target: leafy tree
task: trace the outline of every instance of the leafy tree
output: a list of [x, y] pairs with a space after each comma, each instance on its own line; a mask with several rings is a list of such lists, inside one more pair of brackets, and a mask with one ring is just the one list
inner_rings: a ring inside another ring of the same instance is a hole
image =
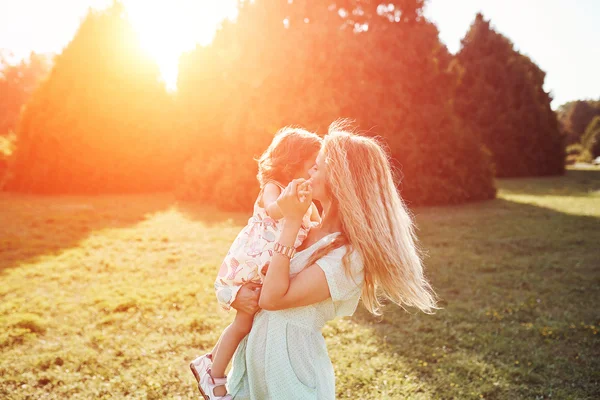
[[600, 116], [595, 116], [593, 120], [589, 123], [582, 138], [582, 143], [583, 147], [589, 151], [592, 157], [600, 157]]
[[580, 142], [587, 127], [595, 117], [600, 115], [600, 101], [588, 100], [578, 100], [574, 101], [568, 102], [559, 107], [557, 111], [558, 116], [566, 143], [568, 144], [572, 144]]
[[6, 135], [15, 130], [21, 109], [26, 103], [35, 89], [50, 70], [51, 64], [49, 57], [32, 52], [28, 58], [22, 60], [16, 64], [10, 63], [7, 58], [0, 55], [0, 135]]
[[403, 178], [401, 186], [403, 196], [414, 204], [442, 204], [490, 198], [495, 194], [489, 157], [484, 152], [479, 141], [454, 114], [451, 98], [459, 76], [450, 70], [451, 56], [439, 40], [436, 27], [422, 17], [422, 1], [397, 1], [382, 7], [378, 1], [343, 1], [336, 4], [278, 1], [242, 3], [237, 22], [224, 24], [211, 45], [200, 48], [182, 58], [178, 85], [181, 104], [198, 153], [193, 165], [203, 160], [209, 164], [218, 163], [228, 168], [234, 163], [238, 164], [215, 193], [212, 179], [202, 178], [208, 171], [189, 167], [198, 175], [185, 180], [199, 186], [184, 193], [201, 193], [206, 201], [218, 202], [242, 192], [248, 194], [246, 199], [226, 207], [245, 207], [256, 193], [256, 167], [251, 158], [264, 150], [277, 128], [294, 123], [324, 133], [331, 122], [340, 117], [350, 117], [369, 134], [383, 137]]

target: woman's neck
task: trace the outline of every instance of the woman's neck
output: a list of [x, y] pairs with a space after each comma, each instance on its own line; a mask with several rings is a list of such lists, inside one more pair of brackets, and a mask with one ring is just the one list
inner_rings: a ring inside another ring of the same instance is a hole
[[323, 231], [328, 233], [341, 232], [342, 230], [342, 225], [338, 209], [331, 200], [322, 201], [323, 211], [323, 216], [320, 227]]

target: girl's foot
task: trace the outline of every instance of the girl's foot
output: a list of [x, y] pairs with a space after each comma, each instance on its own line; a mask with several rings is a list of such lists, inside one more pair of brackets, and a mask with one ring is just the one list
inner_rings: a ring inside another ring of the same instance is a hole
[[190, 363], [190, 368], [198, 384], [202, 378], [212, 366], [212, 354], [208, 353], [195, 359]]
[[227, 383], [227, 377], [219, 378], [213, 378], [211, 374], [210, 368], [202, 377], [202, 378], [198, 384], [198, 387], [205, 400], [232, 400], [232, 397], [228, 394], [225, 386]]

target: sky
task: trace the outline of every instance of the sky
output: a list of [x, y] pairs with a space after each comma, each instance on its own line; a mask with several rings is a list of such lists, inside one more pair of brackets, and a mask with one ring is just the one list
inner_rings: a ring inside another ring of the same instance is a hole
[[[600, 97], [600, 0], [429, 0], [424, 14], [438, 26], [441, 39], [453, 53], [460, 49], [460, 40], [465, 34], [478, 11], [482, 12], [496, 30], [510, 38], [518, 50], [527, 55], [547, 73], [545, 87], [554, 97], [553, 108], [567, 101]], [[155, 55], [167, 83], [175, 81], [178, 54], [194, 47], [196, 42], [206, 43], [222, 19], [235, 17], [234, 0], [124, 0], [149, 52]], [[102, 8], [112, 2], [107, 0], [0, 0], [0, 49], [13, 52], [16, 59], [26, 56], [30, 51], [43, 52], [59, 52], [69, 42], [89, 7]]]
[[430, 0], [425, 12], [426, 16], [436, 24], [440, 32], [440, 38], [454, 54], [460, 47], [460, 39], [465, 35], [477, 12], [482, 12], [485, 18], [490, 20], [494, 29], [511, 39], [517, 50], [531, 58], [546, 73], [545, 90], [551, 92], [554, 98], [553, 109], [570, 100], [600, 98], [600, 0]]

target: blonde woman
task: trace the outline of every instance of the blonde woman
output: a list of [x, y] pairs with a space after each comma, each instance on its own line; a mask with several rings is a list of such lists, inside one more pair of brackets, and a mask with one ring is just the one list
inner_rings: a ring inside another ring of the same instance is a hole
[[[228, 387], [230, 393], [235, 400], [300, 399], [335, 400], [335, 377], [321, 330], [326, 322], [335, 318], [353, 314], [361, 297], [364, 305], [373, 314], [380, 314], [383, 297], [400, 306], [415, 307], [425, 312], [432, 312], [436, 307], [434, 292], [424, 276], [411, 218], [395, 187], [387, 154], [375, 140], [343, 131], [342, 126], [334, 124], [326, 136], [308, 181], [294, 179], [283, 191], [277, 201], [285, 220], [270, 266], [259, 292], [256, 286], [243, 289], [232, 306], [247, 309], [261, 308], [255, 319], [251, 332], [240, 344], [235, 354]], [[319, 200], [323, 206], [323, 217], [320, 227], [311, 229], [306, 240], [296, 251], [292, 248], [303, 218], [313, 199]]]

